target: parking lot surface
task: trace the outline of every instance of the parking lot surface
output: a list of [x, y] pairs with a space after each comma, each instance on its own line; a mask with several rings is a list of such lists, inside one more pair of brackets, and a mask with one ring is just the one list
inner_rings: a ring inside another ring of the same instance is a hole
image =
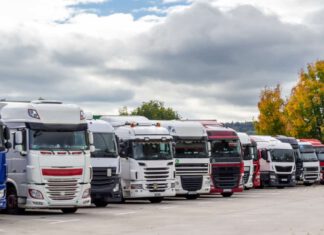
[[188, 200], [181, 198], [169, 198], [159, 204], [152, 204], [147, 201], [128, 201], [124, 204], [110, 204], [105, 208], [93, 208], [79, 209], [76, 214], [65, 215], [58, 211], [29, 211], [24, 215], [17, 216], [0, 214], [0, 234], [42, 234], [46, 235], [101, 234], [134, 234], [143, 235], [166, 234], [170, 235], [195, 234], [219, 234], [223, 235], [230, 234], [324, 234], [324, 186], [317, 185], [311, 187], [299, 186], [294, 188], [249, 190], [229, 198], [223, 198], [219, 196], [203, 196], [196, 200]]

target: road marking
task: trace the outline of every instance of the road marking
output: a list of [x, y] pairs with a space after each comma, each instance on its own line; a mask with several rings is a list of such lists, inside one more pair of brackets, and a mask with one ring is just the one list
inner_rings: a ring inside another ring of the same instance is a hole
[[35, 219], [33, 220], [39, 221], [48, 222], [48, 224], [52, 225], [65, 223], [69, 223], [76, 222], [80, 221], [80, 219], [64, 220], [58, 219]]
[[131, 211], [130, 212], [118, 213], [114, 215], [119, 216], [132, 214], [135, 214], [137, 212]]
[[171, 208], [176, 208], [176, 206], [164, 206], [166, 207], [161, 207], [158, 209], [164, 210], [173, 209]]

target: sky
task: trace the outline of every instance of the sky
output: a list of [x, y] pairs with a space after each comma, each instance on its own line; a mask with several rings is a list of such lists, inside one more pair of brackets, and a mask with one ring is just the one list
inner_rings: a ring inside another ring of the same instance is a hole
[[305, 69], [308, 64], [324, 58], [324, 9], [323, 0], [186, 0], [20, 0], [0, 0], [0, 98], [11, 100], [33, 100], [39, 97], [79, 104], [84, 110], [98, 114], [118, 114], [118, 109], [126, 105], [131, 111], [143, 102], [151, 100], [160, 100], [177, 111], [184, 118], [216, 119], [224, 122], [231, 121], [250, 121], [258, 116], [257, 104], [259, 99], [260, 92], [265, 86], [272, 87], [280, 82], [284, 98], [289, 96], [291, 88], [296, 84], [301, 69]]

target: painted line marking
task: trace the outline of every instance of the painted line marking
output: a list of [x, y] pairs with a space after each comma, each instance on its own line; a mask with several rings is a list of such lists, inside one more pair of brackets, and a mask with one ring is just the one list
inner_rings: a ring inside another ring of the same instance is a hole
[[119, 216], [132, 214], [135, 214], [137, 212], [131, 211], [130, 212], [118, 213], [114, 215]]
[[33, 219], [37, 221], [49, 222], [47, 223], [52, 225], [66, 223], [77, 222], [81, 220], [79, 219], [65, 220], [57, 219]]

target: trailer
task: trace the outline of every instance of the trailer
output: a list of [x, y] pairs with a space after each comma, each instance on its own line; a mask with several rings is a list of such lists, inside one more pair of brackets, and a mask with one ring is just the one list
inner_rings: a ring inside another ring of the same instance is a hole
[[91, 201], [90, 194], [90, 184], [92, 172], [90, 162], [90, 152], [94, 150], [92, 133], [89, 132], [83, 111], [76, 105], [63, 103], [58, 101], [40, 100], [25, 102], [12, 102], [6, 101], [0, 102], [0, 113], [3, 121], [10, 130], [13, 145], [10, 149], [7, 155], [8, 172], [7, 189], [7, 212], [14, 214], [20, 213], [27, 209], [58, 209], [65, 213], [75, 213], [79, 207], [85, 207], [90, 206]]

